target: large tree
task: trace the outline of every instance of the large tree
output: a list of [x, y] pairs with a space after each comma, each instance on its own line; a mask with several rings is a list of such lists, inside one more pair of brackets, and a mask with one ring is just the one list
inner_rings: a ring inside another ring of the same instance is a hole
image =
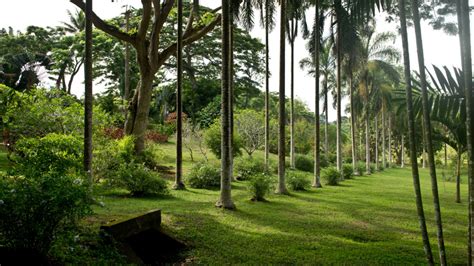
[[[93, 13], [91, 19], [96, 27], [110, 35], [133, 46], [136, 51], [140, 74], [140, 81], [130, 102], [127, 119], [125, 126], [125, 133], [135, 137], [135, 153], [141, 153], [144, 148], [145, 133], [147, 125], [154, 79], [156, 74], [169, 58], [177, 52], [177, 42], [167, 43], [162, 41], [161, 36], [162, 31], [175, 2], [174, 0], [142, 0], [142, 12], [140, 22], [138, 28], [129, 32], [124, 32], [115, 26], [101, 19], [97, 14]], [[214, 28], [220, 21], [220, 15], [211, 16], [211, 19], [202, 19], [196, 18], [193, 11], [189, 18], [183, 34], [183, 46], [188, 45], [201, 38]], [[84, 11], [85, 5], [82, 0], [69, 0]], [[215, 9], [213, 13], [218, 12]]]

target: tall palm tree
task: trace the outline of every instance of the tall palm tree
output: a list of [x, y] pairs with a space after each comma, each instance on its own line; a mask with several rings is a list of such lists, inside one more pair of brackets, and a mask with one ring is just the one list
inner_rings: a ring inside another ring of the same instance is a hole
[[230, 66], [231, 52], [230, 35], [231, 12], [230, 1], [222, 0], [222, 66], [221, 104], [221, 180], [220, 197], [216, 204], [217, 207], [221, 207], [227, 209], [236, 209], [231, 197], [231, 184], [230, 169], [231, 165], [230, 150], [230, 106], [229, 93], [231, 84], [230, 83], [230, 73], [231, 71]]
[[84, 108], [85, 112], [84, 123], [84, 169], [88, 176], [91, 186], [93, 181], [92, 164], [92, 126], [93, 92], [93, 80], [92, 57], [92, 28], [93, 30], [92, 21], [92, 14], [93, 4], [92, 0], [86, 0], [85, 19], [85, 62], [84, 66], [85, 84], [85, 93]]
[[[424, 134], [424, 143], [427, 151], [428, 159], [428, 164], [430, 172], [431, 184], [435, 214], [435, 218], [437, 226], [437, 230], [438, 246], [441, 265], [446, 265], [447, 263], [444, 243], [442, 222], [437, 180], [436, 171], [436, 167], [434, 157], [434, 153], [432, 137], [432, 129], [430, 115], [429, 102], [427, 90], [427, 84], [425, 68], [423, 47], [420, 22], [420, 17], [418, 7], [418, 0], [411, 0], [413, 16], [413, 20], [415, 28], [415, 33], [417, 49], [421, 86], [423, 116]], [[411, 160], [416, 160], [414, 156]]]
[[183, 66], [183, 34], [183, 0], [178, 0], [177, 3], [177, 42], [177, 82], [176, 105], [176, 111], [177, 115], [176, 120], [176, 167], [175, 182], [172, 189], [180, 190], [186, 188], [182, 180], [182, 132], [183, 134], [182, 125], [182, 88]]
[[278, 177], [279, 175], [277, 190], [276, 188], [276, 193], [281, 194], [288, 194], [285, 182], [285, 139], [285, 125], [286, 121], [285, 116], [285, 63], [286, 49], [285, 45], [286, 31], [286, 17], [287, 9], [286, 11], [287, 0], [280, 0], [280, 9], [281, 7], [280, 16], [280, 61], [279, 70], [280, 74], [279, 95], [279, 138], [278, 155], [279, 159], [278, 170]]
[[418, 166], [416, 158], [415, 128], [415, 118], [413, 110], [410, 64], [408, 40], [405, 0], [398, 0], [401, 30], [404, 65], [404, 74], [406, 90], [407, 111], [408, 117], [409, 138], [410, 146], [411, 163], [415, 194], [418, 218], [422, 236], [425, 253], [428, 264], [434, 265], [433, 257], [427, 231], [421, 193]]
[[315, 126], [314, 139], [315, 143], [314, 160], [314, 174], [313, 187], [320, 188], [322, 187], [320, 180], [320, 109], [319, 105], [320, 97], [320, 58], [321, 36], [321, 31], [325, 28], [321, 27], [321, 20], [320, 1], [316, 0], [315, 7], [315, 24], [313, 28], [316, 34], [314, 36], [314, 43], [315, 47], [314, 56], [314, 64], [316, 69], [315, 74]]

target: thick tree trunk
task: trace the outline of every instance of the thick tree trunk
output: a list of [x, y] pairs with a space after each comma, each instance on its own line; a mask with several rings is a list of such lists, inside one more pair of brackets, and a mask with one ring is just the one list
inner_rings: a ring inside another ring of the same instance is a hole
[[316, 0], [315, 11], [316, 19], [316, 23], [315, 48], [316, 46], [315, 55], [315, 83], [315, 124], [314, 139], [315, 143], [314, 160], [314, 174], [313, 187], [320, 188], [322, 187], [320, 179], [320, 109], [319, 105], [320, 87], [320, 69], [319, 65], [320, 57], [320, 39], [319, 22], [320, 18], [319, 5], [319, 0]]
[[375, 117], [375, 171], [379, 171], [379, 139], [378, 122], [378, 113]]
[[177, 42], [177, 82], [176, 105], [176, 111], [177, 115], [176, 120], [176, 167], [175, 182], [172, 188], [178, 190], [185, 188], [182, 178], [182, 158], [183, 154], [182, 149], [183, 144], [182, 141], [182, 100], [183, 66], [183, 53], [182, 36], [183, 32], [182, 28], [183, 20], [183, 4], [182, 0], [177, 0], [178, 11], [177, 28], [178, 26], [177, 35], [178, 33]]
[[360, 174], [358, 171], [357, 162], [358, 161], [357, 156], [356, 134], [356, 117], [354, 105], [353, 90], [353, 75], [352, 70], [349, 70], [349, 80], [350, 102], [351, 124], [351, 134], [352, 156], [352, 165], [354, 173], [356, 176]]
[[92, 57], [93, 42], [92, 37], [92, 29], [93, 31], [92, 18], [91, 20], [92, 14], [93, 4], [92, 0], [86, 0], [86, 22], [85, 33], [86, 37], [85, 44], [85, 94], [84, 106], [85, 110], [84, 125], [84, 169], [88, 176], [91, 187], [93, 182], [92, 163], [92, 136], [93, 90], [93, 80]]
[[434, 262], [426, 226], [426, 222], [424, 212], [420, 184], [418, 168], [416, 157], [415, 128], [415, 118], [413, 108], [410, 63], [406, 17], [405, 10], [405, 0], [398, 0], [400, 15], [401, 31], [403, 51], [404, 67], [404, 72], [406, 91], [409, 136], [411, 160], [412, 172], [416, 202], [418, 218], [421, 231], [426, 258], [429, 265], [434, 265]]
[[269, 20], [269, 0], [265, 0], [265, 158], [265, 170], [268, 171], [269, 167], [269, 157], [270, 149], [269, 151], [270, 131], [270, 108], [269, 104], [270, 99], [269, 92], [269, 80], [270, 76], [269, 63], [269, 33], [270, 29]]
[[461, 154], [459, 145], [458, 144], [457, 158], [457, 162], [456, 179], [456, 203], [461, 203], [460, 188], [460, 184], [461, 166]]
[[285, 144], [285, 125], [286, 121], [285, 116], [285, 60], [286, 53], [285, 52], [286, 24], [285, 26], [286, 18], [286, 0], [281, 0], [280, 25], [280, 61], [279, 70], [280, 74], [279, 87], [279, 139], [278, 156], [279, 160], [278, 169], [278, 176], [279, 176], [277, 188], [275, 193], [282, 194], [288, 194], [285, 182]]
[[216, 204], [216, 207], [220, 207], [228, 209], [236, 209], [231, 197], [231, 184], [230, 169], [231, 165], [230, 150], [230, 103], [229, 99], [231, 83], [230, 79], [231, 67], [230, 69], [231, 52], [230, 48], [231, 48], [230, 38], [231, 24], [230, 1], [222, 0], [222, 70], [221, 105], [221, 181], [220, 197]]
[[443, 233], [442, 221], [437, 179], [435, 162], [434, 158], [435, 152], [433, 148], [432, 135], [432, 130], [428, 94], [426, 86], [426, 78], [423, 47], [419, 12], [418, 9], [418, 0], [411, 0], [412, 5], [413, 19], [415, 28], [415, 32], [418, 56], [418, 61], [421, 85], [421, 86], [424, 132], [424, 141], [427, 152], [428, 162], [428, 166], [430, 171], [433, 200], [437, 230], [438, 246], [441, 266], [447, 264]]

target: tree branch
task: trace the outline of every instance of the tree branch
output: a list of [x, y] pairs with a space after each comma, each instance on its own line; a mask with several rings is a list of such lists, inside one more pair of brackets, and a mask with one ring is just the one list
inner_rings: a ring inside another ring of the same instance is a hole
[[151, 19], [152, 7], [151, 1], [149, 0], [141, 0], [143, 8], [143, 12], [142, 17], [138, 31], [138, 37], [141, 39], [145, 39]]
[[150, 65], [156, 68], [159, 66], [154, 63], [158, 61], [159, 54], [158, 51], [159, 50], [160, 34], [164, 24], [171, 10], [174, 5], [174, 0], [166, 0], [162, 7], [160, 7], [160, 0], [153, 0], [153, 4], [155, 8], [155, 14], [152, 32], [150, 42]]
[[[121, 30], [114, 26], [109, 24], [104, 21], [93, 12], [92, 15], [92, 21], [95, 26], [99, 29], [108, 34], [120, 40], [131, 44], [134, 45], [136, 41], [135, 40], [134, 36], [131, 35], [127, 33], [122, 32]], [[70, 0], [71, 4], [72, 3], [85, 12], [85, 3], [81, 0]]]

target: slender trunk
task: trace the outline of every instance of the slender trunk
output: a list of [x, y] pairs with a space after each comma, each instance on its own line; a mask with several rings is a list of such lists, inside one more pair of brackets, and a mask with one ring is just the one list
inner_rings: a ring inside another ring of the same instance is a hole
[[[125, 43], [125, 63], [124, 82], [124, 86], [123, 101], [126, 107], [128, 103], [130, 92], [130, 45], [129, 43]], [[125, 15], [126, 21], [126, 31], [127, 33], [130, 29], [130, 12], [128, 9], [128, 5], [127, 8]], [[124, 111], [125, 120], [127, 120], [127, 117], [128, 113], [126, 109]]]
[[76, 66], [70, 76], [67, 87], [67, 93], [70, 94], [71, 94], [72, 87], [73, 83], [75, 77], [79, 71], [84, 61], [82, 59], [77, 66], [76, 64]]
[[177, 82], [176, 105], [176, 111], [177, 115], [176, 120], [176, 166], [175, 182], [172, 188], [177, 190], [186, 188], [182, 180], [182, 114], [182, 99], [183, 65], [183, 44], [182, 42], [183, 38], [182, 34], [183, 34], [182, 26], [183, 22], [183, 4], [182, 0], [178, 0], [177, 3], [178, 14], [177, 25], [178, 29], [177, 32], [178, 36], [177, 39]]
[[456, 180], [456, 203], [461, 203], [460, 188], [460, 184], [461, 166], [461, 158], [462, 158], [460, 150], [460, 145], [458, 145], [457, 157], [457, 161]]
[[85, 46], [85, 95], [84, 106], [85, 110], [84, 133], [84, 169], [88, 176], [91, 187], [93, 182], [92, 163], [92, 135], [93, 89], [92, 48], [93, 50], [92, 41], [92, 32], [93, 28], [92, 21], [92, 14], [93, 4], [92, 0], [86, 0], [86, 26], [85, 33], [86, 37]]
[[446, 265], [447, 263], [444, 241], [443, 232], [441, 210], [439, 199], [438, 187], [435, 162], [434, 157], [435, 152], [433, 148], [432, 135], [432, 129], [430, 117], [429, 100], [426, 85], [426, 77], [425, 68], [423, 47], [419, 13], [418, 8], [418, 0], [411, 0], [412, 5], [413, 19], [415, 28], [415, 32], [418, 56], [418, 61], [421, 85], [424, 129], [424, 141], [428, 157], [428, 166], [430, 171], [435, 217], [437, 228], [438, 247], [441, 265]]
[[385, 111], [383, 107], [382, 110], [382, 119], [381, 123], [382, 127], [382, 162], [383, 168], [386, 168], [386, 132], [385, 123], [386, 125], [385, 116]]
[[269, 67], [269, 26], [270, 28], [269, 21], [269, 1], [271, 0], [266, 0], [265, 3], [265, 170], [268, 171], [269, 167], [269, 152], [270, 130], [270, 113], [269, 100], [270, 102], [269, 93], [269, 76], [270, 72]]
[[63, 63], [61, 66], [58, 76], [56, 80], [56, 84], [55, 87], [56, 89], [60, 89], [61, 87], [61, 83], [64, 78], [67, 65], [66, 63]]
[[285, 182], [285, 125], [286, 121], [285, 116], [285, 60], [286, 53], [285, 52], [286, 24], [285, 26], [286, 18], [286, 0], [281, 0], [280, 35], [280, 64], [279, 68], [280, 73], [279, 88], [279, 140], [278, 155], [279, 159], [278, 170], [278, 174], [279, 178], [276, 193], [283, 194], [288, 194]]
[[229, 67], [229, 120], [230, 126], [229, 139], [230, 137], [229, 144], [230, 145], [229, 150], [230, 164], [229, 175], [231, 180], [235, 180], [233, 172], [233, 155], [234, 133], [234, 65], [234, 17], [233, 6], [234, 5], [230, 4], [230, 34], [229, 38], [230, 43], [229, 54], [230, 52]]
[[319, 21], [320, 17], [319, 8], [319, 0], [317, 0], [315, 7], [316, 22], [315, 51], [315, 84], [315, 130], [314, 134], [315, 146], [314, 158], [315, 156], [314, 168], [315, 166], [314, 173], [313, 187], [319, 188], [322, 187], [320, 180], [320, 113], [319, 108], [320, 80], [320, 69], [319, 65], [320, 57], [320, 40]]
[[341, 52], [342, 46], [342, 29], [340, 24], [338, 21], [337, 26], [337, 83], [337, 137], [337, 141], [336, 145], [337, 151], [337, 170], [340, 171], [342, 177], [344, 176], [342, 172], [343, 171], [342, 164], [342, 142], [341, 137], [342, 132], [341, 109], [341, 101], [342, 95], [341, 91], [342, 87], [342, 76], [341, 72], [342, 68], [342, 50]]
[[[415, 118], [413, 110], [410, 64], [409, 53], [405, 8], [405, 0], [398, 0], [400, 15], [401, 30], [403, 50], [404, 68], [404, 72], [406, 91], [407, 110], [408, 118], [409, 137], [411, 158], [416, 158], [415, 128]], [[427, 231], [422, 199], [419, 176], [417, 161], [412, 159], [411, 162], [414, 187], [418, 218], [421, 231], [426, 258], [429, 265], [434, 265], [434, 263], [431, 248]]]
[[370, 137], [370, 133], [369, 112], [369, 98], [368, 100], [369, 88], [366, 80], [365, 86], [366, 90], [365, 103], [365, 142], [366, 162], [366, 172], [369, 176], [371, 174], [370, 163]]
[[216, 207], [220, 207], [228, 209], [236, 209], [231, 197], [231, 189], [230, 168], [231, 164], [230, 159], [230, 120], [229, 94], [231, 85], [230, 82], [230, 75], [231, 71], [230, 66], [231, 51], [230, 36], [231, 24], [230, 1], [222, 0], [222, 76], [221, 83], [222, 81], [221, 94], [221, 129], [221, 182], [220, 197], [216, 204]]
[[328, 109], [328, 86], [327, 77], [326, 75], [324, 82], [324, 87], [325, 91], [324, 95], [325, 115], [325, 133], [324, 131], [325, 137], [325, 154], [326, 160], [328, 163], [329, 159], [329, 131], [328, 133], [329, 127], [328, 116], [329, 114]]
[[350, 102], [351, 124], [351, 133], [352, 155], [352, 165], [354, 173], [354, 175], [359, 175], [357, 164], [357, 154], [356, 135], [356, 131], [355, 127], [356, 121], [356, 117], [354, 105], [353, 90], [353, 74], [350, 66], [349, 75], [349, 80]]
[[375, 117], [375, 170], [377, 171], [381, 170], [379, 168], [379, 139], [378, 122], [378, 113]]
[[295, 131], [295, 124], [294, 101], [294, 59], [295, 55], [294, 50], [295, 32], [294, 19], [291, 19], [291, 29], [290, 27], [291, 35], [291, 44], [290, 42], [291, 48], [291, 70], [290, 93], [290, 113], [291, 111], [290, 118], [290, 156], [291, 168], [295, 170], [295, 135], [294, 137]]
[[390, 168], [393, 162], [392, 161], [392, 139], [391, 120], [391, 116], [389, 113], [388, 122], [388, 168]]
[[[468, 238], [468, 265], [472, 265], [474, 258], [474, 243], [473, 245], [474, 238], [473, 234], [474, 230], [474, 183], [474, 160], [473, 162], [474, 154], [474, 119], [473, 121], [474, 113], [472, 89], [465, 89], [466, 109], [467, 146], [468, 158], [468, 185], [469, 209], [468, 213], [469, 217]], [[460, 31], [460, 39], [461, 49], [462, 67], [464, 75], [464, 88], [472, 88], [472, 65], [471, 42], [469, 10], [470, 10], [468, 1], [464, 1], [458, 0], [457, 3], [458, 18]]]
[[402, 135], [401, 140], [401, 168], [404, 168], [405, 166], [405, 156], [404, 141], [404, 135]]

